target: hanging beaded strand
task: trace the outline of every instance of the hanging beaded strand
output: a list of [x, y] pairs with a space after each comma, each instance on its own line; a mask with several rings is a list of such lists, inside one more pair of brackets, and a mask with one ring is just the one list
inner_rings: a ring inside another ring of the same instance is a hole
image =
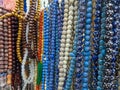
[[77, 49], [76, 46], [77, 48], [78, 34], [78, 25], [77, 21], [78, 17], [78, 0], [76, 0], [74, 3], [74, 26], [75, 34], [73, 46], [73, 51], [72, 49], [71, 53], [69, 53], [71, 58], [70, 62], [70, 66], [68, 70], [68, 73], [66, 82], [65, 86], [65, 90], [70, 90], [73, 80], [73, 76], [75, 69], [75, 62], [77, 50], [76, 52]]
[[[58, 65], [59, 69], [59, 79], [58, 86], [58, 90], [62, 90], [63, 88], [65, 77], [65, 73], [63, 69], [63, 67], [64, 61], [63, 61], [65, 56], [64, 52], [65, 54], [65, 45], [64, 45], [66, 42], [66, 36], [67, 38], [66, 33], [67, 26], [68, 16], [68, 0], [64, 0], [65, 5], [64, 8], [64, 17], [63, 21], [64, 19], [63, 24], [63, 28], [61, 29], [63, 29], [61, 37], [60, 49], [59, 56], [60, 54], [59, 59], [59, 67]], [[66, 61], [65, 62], [67, 65]]]
[[[84, 39], [85, 24], [86, 15], [86, 1], [84, 0], [79, 0], [78, 15], [78, 24], [81, 24], [79, 25], [78, 26], [78, 31], [79, 29], [78, 36], [77, 49], [77, 53], [76, 57], [77, 56], [76, 60], [76, 64], [75, 68], [76, 66], [75, 73], [75, 80], [74, 89], [77, 90], [81, 89], [81, 88], [82, 81], [81, 83], [82, 79], [81, 75], [82, 77], [83, 67], [83, 53]], [[89, 42], [85, 42], [86, 45], [90, 43]], [[90, 32], [88, 31], [85, 32], [86, 34]], [[89, 19], [87, 22], [86, 20], [86, 23], [89, 23]], [[87, 76], [89, 75], [85, 73], [86, 77]]]
[[[90, 66], [91, 61], [90, 60], [91, 56], [90, 58], [91, 54], [90, 47], [90, 36], [91, 28], [92, 14], [92, 0], [86, 0], [88, 1], [87, 4], [86, 17], [86, 21], [90, 20], [88, 24], [87, 22], [85, 28], [85, 33], [87, 31], [90, 33], [85, 34], [85, 40], [84, 45], [85, 43], [84, 48], [84, 60], [83, 64], [84, 62], [83, 72], [84, 70], [83, 75], [82, 86], [82, 90], [90, 89], [89, 88], [89, 81], [88, 83], [89, 79], [89, 76], [84, 76], [84, 73], [89, 74]], [[86, 45], [85, 42], [87, 41], [89, 44]]]
[[113, 39], [114, 45], [114, 57], [112, 58], [114, 58], [113, 62], [115, 63], [114, 70], [115, 68], [115, 72], [114, 77], [115, 77], [114, 82], [114, 87], [116, 84], [116, 88], [114, 88], [119, 90], [119, 85], [118, 87], [119, 81], [118, 80], [119, 76], [118, 75], [119, 67], [117, 61], [118, 63], [117, 59], [119, 52], [119, 37], [120, 23], [120, 14], [119, 16], [120, 12], [118, 12], [119, 10], [120, 1], [118, 0], [113, 0], [114, 5], [113, 10], [114, 8], [114, 27], [113, 25], [114, 29], [113, 28], [114, 35]]
[[105, 32], [105, 27], [106, 21], [105, 23], [106, 16], [106, 12], [105, 14], [106, 8], [105, 3], [106, 2], [102, 1], [102, 9], [101, 13], [102, 11], [101, 16], [101, 30], [100, 34], [101, 32], [99, 44], [99, 49], [98, 62], [98, 75], [97, 80], [98, 78], [97, 85], [97, 90], [99, 90], [103, 89], [103, 77], [104, 73], [103, 75], [104, 69], [104, 64], [105, 50], [105, 42], [104, 38]]
[[105, 65], [106, 63], [105, 68], [105, 76], [103, 77], [104, 81], [103, 88], [106, 90], [110, 90], [110, 89], [114, 90], [114, 76], [115, 72], [114, 71], [116, 70], [113, 70], [114, 65], [115, 64], [111, 62], [113, 62], [113, 58], [112, 58], [114, 54], [113, 53], [113, 34], [114, 36], [113, 27], [113, 23], [112, 25], [113, 21], [113, 15], [114, 13], [113, 8], [114, 6], [112, 2], [110, 1], [112, 0], [110, 0], [106, 2], [106, 10], [107, 8], [106, 17], [107, 15], [106, 22], [106, 28], [105, 39], [104, 37], [105, 41], [106, 50], [105, 61]]
[[97, 88], [97, 79], [98, 73], [98, 69], [97, 65], [98, 67], [98, 62], [99, 48], [100, 35], [101, 25], [101, 5], [102, 1], [100, 0], [96, 0], [96, 6], [95, 10], [96, 8], [94, 21], [94, 26], [93, 37], [94, 35], [93, 42], [93, 56], [92, 57], [93, 61], [92, 59], [93, 64], [92, 67], [94, 68], [93, 71], [93, 76], [92, 79], [93, 77], [92, 81], [93, 79], [92, 89], [96, 90], [95, 89]]

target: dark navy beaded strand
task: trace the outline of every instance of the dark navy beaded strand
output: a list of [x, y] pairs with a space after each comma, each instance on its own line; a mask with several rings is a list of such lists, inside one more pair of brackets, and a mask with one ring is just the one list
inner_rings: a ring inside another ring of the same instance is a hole
[[110, 0], [106, 2], [106, 11], [107, 9], [106, 14], [107, 18], [106, 19], [106, 32], [104, 40], [105, 39], [106, 52], [105, 59], [105, 76], [103, 77], [104, 81], [103, 88], [106, 90], [114, 90], [114, 77], [115, 79], [114, 75], [115, 73], [114, 70], [115, 72], [114, 65], [116, 63], [111, 63], [113, 62], [113, 58], [111, 57], [114, 57], [113, 51], [114, 53], [113, 49], [114, 45], [113, 44], [113, 34], [114, 36], [113, 27], [113, 15], [114, 13], [113, 8], [114, 6], [112, 2], [110, 1], [112, 0]]
[[[85, 17], [86, 13], [86, 0], [79, 0], [78, 7], [79, 5], [78, 10], [78, 25], [79, 23], [78, 28], [78, 32], [79, 30], [78, 35], [77, 50], [77, 51], [76, 55], [77, 53], [76, 58], [77, 56], [76, 60], [76, 64], [75, 69], [76, 67], [75, 72], [75, 79], [74, 83], [75, 81], [74, 88], [76, 90], [82, 89], [81, 88], [82, 81], [81, 83], [82, 79], [82, 75], [83, 71], [82, 70], [83, 66], [82, 62], [83, 64], [83, 53], [82, 55], [83, 51], [83, 47], [84, 43], [83, 44], [84, 39], [83, 41], [84, 37], [85, 23], [86, 15]], [[84, 42], [87, 44], [89, 44], [89, 42]], [[86, 33], [89, 33], [89, 31], [86, 31]]]
[[100, 33], [101, 27], [101, 6], [102, 0], [96, 0], [96, 8], [95, 15], [94, 26], [93, 37], [94, 35], [93, 42], [93, 51], [92, 55], [93, 53], [92, 57], [93, 67], [92, 65], [93, 69], [93, 73], [92, 71], [93, 75], [92, 79], [93, 81], [92, 85], [91, 85], [93, 90], [96, 90], [97, 84], [98, 69], [97, 65], [98, 67], [98, 62], [99, 48]]

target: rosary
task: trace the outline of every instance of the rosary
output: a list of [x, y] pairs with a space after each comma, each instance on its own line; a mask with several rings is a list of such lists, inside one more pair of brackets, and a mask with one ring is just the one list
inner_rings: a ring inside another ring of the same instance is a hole
[[0, 0], [0, 90], [120, 90], [120, 0]]

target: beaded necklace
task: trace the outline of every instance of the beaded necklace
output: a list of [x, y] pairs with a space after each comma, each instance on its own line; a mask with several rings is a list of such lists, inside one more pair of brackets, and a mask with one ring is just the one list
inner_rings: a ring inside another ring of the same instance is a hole
[[[77, 46], [78, 36], [78, 25], [77, 21], [78, 17], [78, 1], [76, 0], [74, 3], [74, 25], [75, 35], [74, 40], [72, 53], [71, 51], [70, 56], [71, 58], [70, 65], [68, 73], [66, 82], [65, 86], [65, 90], [69, 90], [71, 87], [73, 76], [75, 68], [75, 62], [77, 50]], [[77, 25], [76, 26], [76, 24], [77, 24]]]
[[106, 14], [107, 18], [106, 19], [106, 26], [105, 41], [106, 50], [105, 61], [105, 74], [104, 78], [103, 76], [104, 80], [103, 88], [108, 90], [109, 89], [114, 89], [114, 87], [113, 82], [114, 78], [113, 74], [115, 73], [113, 69], [112, 71], [112, 69], [114, 65], [114, 63], [112, 63], [113, 59], [112, 60], [113, 54], [113, 37], [114, 33], [112, 29], [113, 29], [113, 23], [112, 25], [113, 21], [113, 13], [114, 15], [113, 7], [114, 7], [112, 2], [110, 1], [112, 0], [110, 0], [106, 2], [106, 7], [107, 11]]
[[103, 1], [99, 0], [96, 0], [96, 9], [95, 13], [94, 26], [93, 37], [94, 35], [93, 42], [93, 56], [92, 57], [93, 61], [92, 59], [93, 64], [93, 68], [94, 68], [93, 72], [93, 76], [92, 79], [93, 77], [92, 81], [93, 79], [92, 89], [96, 89], [97, 87], [97, 80], [98, 72], [96, 71], [98, 71], [97, 67], [98, 69], [97, 65], [98, 67], [98, 62], [99, 48], [100, 35], [101, 25], [101, 2]]
[[[86, 8], [85, 4], [86, 6], [86, 1], [84, 0], [83, 1], [79, 0], [78, 15], [78, 24], [81, 24], [79, 25], [78, 26], [78, 31], [79, 29], [78, 36], [77, 49], [77, 53], [76, 57], [77, 56], [76, 60], [76, 64], [75, 68], [76, 66], [75, 75], [75, 81], [74, 88], [75, 90], [79, 90], [81, 87], [81, 83], [82, 77], [81, 79], [82, 73], [83, 63], [82, 65], [83, 61], [83, 49], [84, 41], [84, 37], [85, 23], [86, 15], [85, 17], [86, 13]], [[86, 45], [90, 43], [89, 42], [85, 42]], [[86, 31], [85, 33], [89, 33], [89, 31]], [[90, 22], [88, 21], [90, 20], [86, 21], [86, 23]], [[86, 73], [85, 74], [86, 76]]]
[[116, 78], [118, 78], [118, 70], [119, 72], [118, 67], [119, 67], [117, 63], [117, 57], [119, 53], [119, 31], [120, 27], [119, 29], [120, 25], [119, 22], [120, 24], [120, 16], [119, 18], [120, 15], [119, 14], [120, 12], [118, 12], [119, 10], [120, 1], [119, 0], [115, 0], [113, 1], [114, 3], [114, 30], [113, 28], [114, 35], [113, 39], [114, 45], [114, 56], [115, 54], [113, 62], [115, 63], [114, 70], [115, 68], [115, 72], [114, 77], [115, 77], [114, 81], [115, 79], [114, 86], [116, 86], [116, 88], [114, 88], [119, 90], [117, 82], [117, 80], [120, 80]]
[[[87, 23], [86, 24], [85, 29], [85, 33], [87, 31], [90, 33], [85, 34], [84, 50], [84, 64], [83, 71], [84, 71], [83, 75], [82, 86], [82, 90], [84, 90], [89, 89], [88, 85], [89, 87], [89, 81], [88, 83], [89, 77], [84, 75], [84, 73], [89, 74], [90, 66], [90, 62], [91, 64], [90, 59], [90, 55], [91, 57], [90, 52], [91, 54], [90, 50], [90, 34], [91, 28], [92, 14], [92, 0], [88, 0], [87, 5], [86, 17], [86, 21], [91, 20]], [[85, 42], [88, 42], [89, 44], [86, 45]]]
[[98, 78], [97, 85], [97, 90], [103, 89], [103, 78], [104, 66], [105, 62], [104, 64], [105, 49], [105, 42], [104, 38], [105, 32], [105, 26], [106, 22], [105, 24], [106, 15], [105, 11], [106, 9], [105, 2], [102, 2], [102, 9], [101, 13], [102, 11], [101, 16], [101, 32], [99, 33], [101, 33], [100, 37], [99, 46], [99, 52], [100, 52], [98, 56], [98, 75], [97, 80]]

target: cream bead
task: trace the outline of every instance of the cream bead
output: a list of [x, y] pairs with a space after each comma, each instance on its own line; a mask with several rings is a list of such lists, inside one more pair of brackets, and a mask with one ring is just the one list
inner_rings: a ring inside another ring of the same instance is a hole
[[64, 34], [64, 35], [68, 33], [64, 30], [63, 32], [62, 30], [62, 34]]
[[71, 6], [69, 8], [70, 11], [74, 10], [74, 8], [75, 7]]
[[72, 21], [70, 20], [69, 19], [68, 24], [72, 24]]
[[68, 4], [69, 1], [68, 0], [64, 0], [64, 3], [67, 4]]
[[71, 41], [68, 37], [66, 40], [66, 43], [69, 43]]
[[66, 47], [65, 50], [67, 53], [69, 50], [69, 48]]
[[65, 71], [63, 70], [65, 69], [61, 68], [59, 70], [61, 73]]
[[65, 54], [62, 52], [60, 52], [59, 55], [62, 56]]
[[68, 56], [65, 56], [64, 59], [63, 63], [64, 61], [65, 63], [67, 59], [68, 61]]
[[71, 38], [71, 35], [69, 34], [68, 33], [67, 38]]
[[67, 5], [63, 6], [66, 8], [69, 8], [69, 6]]
[[68, 1], [72, 4], [74, 1], [75, 0], [70, 0]]
[[58, 86], [58, 90], [63, 90], [63, 87], [62, 86]]
[[65, 26], [63, 26], [63, 30], [66, 30], [68, 28]]
[[[69, 25], [69, 21], [73, 20], [73, 16], [71, 15], [67, 18], [69, 19], [68, 23]], [[70, 24], [72, 24], [71, 22]]]
[[61, 43], [65, 43], [65, 39], [61, 39]]
[[69, 15], [73, 15], [73, 11], [69, 11]]
[[[68, 12], [68, 9], [65, 9], [64, 12]], [[67, 14], [67, 16], [68, 16], [68, 15]]]
[[60, 51], [63, 52], [64, 52], [64, 48], [60, 48]]
[[64, 35], [62, 35], [61, 38], [64, 39], [67, 37]]
[[65, 48], [65, 44], [61, 44], [61, 47], [64, 48]]
[[57, 1], [59, 2], [60, 5], [62, 1], [62, 0]]
[[70, 43], [66, 43], [66, 47], [70, 47], [71, 46]]
[[70, 54], [67, 52], [65, 52], [65, 56], [68, 56]]
[[66, 13], [65, 12], [64, 17], [68, 17], [68, 14]]
[[68, 25], [67, 29], [68, 27], [69, 31], [72, 27], [72, 25]]
[[66, 18], [64, 18], [64, 21], [68, 21], [68, 19]]
[[67, 33], [70, 34], [72, 33], [72, 30], [67, 30]]
[[67, 22], [64, 22], [63, 25], [67, 26]]
[[[65, 58], [62, 56], [60, 56], [60, 60], [63, 60]], [[61, 64], [62, 64], [62, 62], [58, 63]]]
[[62, 62], [65, 64], [67, 64], [67, 61], [65, 60]]

